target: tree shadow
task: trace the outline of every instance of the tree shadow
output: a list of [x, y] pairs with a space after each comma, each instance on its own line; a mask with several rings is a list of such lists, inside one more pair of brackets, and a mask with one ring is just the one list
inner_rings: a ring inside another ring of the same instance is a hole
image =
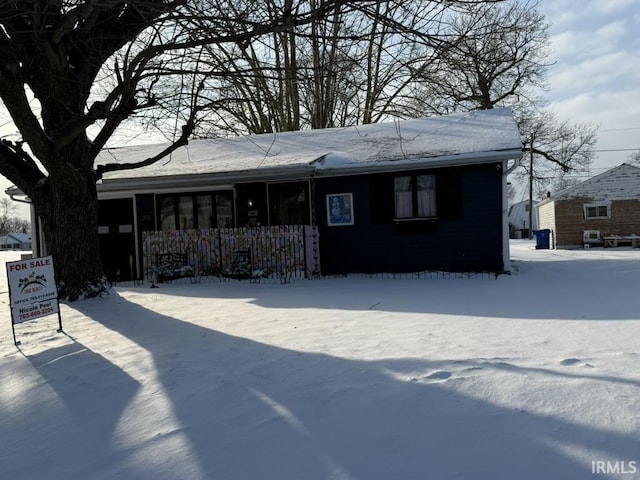
[[[8, 458], [0, 458], [3, 468], [3, 478], [51, 479], [66, 478], [71, 465], [76, 474], [75, 478], [92, 478], [91, 473], [97, 470], [109, 471], [112, 465], [119, 465], [127, 456], [114, 447], [115, 430], [122, 414], [139, 390], [139, 384], [116, 365], [66, 334], [53, 334], [42, 338], [32, 337], [31, 342], [44, 344], [36, 353], [30, 354], [28, 345], [18, 349], [38, 374], [39, 382], [30, 391], [35, 396], [22, 399], [19, 413], [14, 411], [4, 417], [0, 451], [8, 453]], [[26, 378], [33, 376], [33, 372], [13, 372]], [[27, 459], [23, 464], [18, 458]]]
[[[486, 277], [454, 278], [395, 278], [371, 277], [323, 278], [283, 285], [217, 281], [195, 284], [164, 284], [156, 291], [163, 294], [197, 298], [246, 299], [263, 308], [311, 308], [353, 310], [370, 310], [529, 320], [636, 320], [640, 306], [638, 299], [629, 297], [629, 292], [640, 276], [640, 263], [627, 260], [608, 260], [604, 261], [572, 260], [572, 269], [568, 270], [561, 261], [516, 262], [521, 270], [517, 274], [501, 276], [494, 280]], [[149, 288], [141, 287], [147, 293]]]
[[[115, 471], [121, 479], [155, 478], [160, 479], [321, 479], [376, 480], [430, 478], [443, 479], [532, 479], [548, 478], [583, 479], [591, 475], [590, 459], [637, 460], [640, 440], [636, 435], [603, 430], [462, 394], [455, 381], [464, 382], [463, 373], [473, 365], [453, 371], [450, 363], [411, 359], [357, 360], [277, 347], [230, 335], [154, 312], [114, 294], [104, 300], [72, 304], [75, 308], [103, 326], [126, 337], [150, 355], [148, 388], [157, 390], [150, 397], [140, 398], [138, 384], [103, 356], [75, 343], [83, 351], [70, 355], [60, 351], [30, 359], [63, 402], [71, 420], [80, 422], [64, 440], [68, 443], [56, 449], [60, 461], [71, 461], [79, 453], [83, 460], [71, 470], [76, 478], [87, 478], [87, 473], [101, 472], [99, 478], [109, 478]], [[136, 425], [122, 425], [124, 409], [133, 417], [144, 416], [145, 431], [135, 431]], [[42, 434], [33, 439], [39, 452], [52, 439]], [[168, 401], [172, 419], [156, 409], [161, 400]], [[112, 438], [116, 430], [130, 441], [125, 447]], [[16, 479], [24, 472], [34, 473], [26, 467], [13, 469]], [[52, 419], [42, 414], [41, 434]], [[84, 391], [96, 403], [89, 406], [82, 400]], [[69, 371], [85, 372], [69, 383]]]

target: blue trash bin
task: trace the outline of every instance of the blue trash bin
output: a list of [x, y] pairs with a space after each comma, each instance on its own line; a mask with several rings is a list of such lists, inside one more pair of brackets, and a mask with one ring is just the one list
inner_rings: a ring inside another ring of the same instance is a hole
[[550, 229], [543, 229], [541, 230], [534, 230], [533, 232], [536, 239], [536, 249], [550, 249]]

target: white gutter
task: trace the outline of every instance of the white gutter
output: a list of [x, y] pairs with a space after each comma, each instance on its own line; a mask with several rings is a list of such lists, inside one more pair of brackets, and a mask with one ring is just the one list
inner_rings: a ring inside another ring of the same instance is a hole
[[284, 181], [301, 178], [306, 179], [313, 175], [314, 167], [309, 164], [295, 166], [262, 168], [253, 170], [242, 170], [227, 172], [215, 172], [148, 177], [104, 178], [97, 185], [98, 192], [130, 191], [134, 187], [137, 192], [148, 190], [178, 188], [187, 185], [189, 189], [196, 190], [201, 187], [217, 187], [237, 183], [248, 183], [264, 181]]
[[434, 157], [425, 157], [374, 162], [348, 162], [341, 164], [324, 156], [308, 164], [219, 172], [207, 172], [149, 177], [138, 176], [109, 178], [108, 174], [97, 186], [98, 192], [131, 191], [134, 184], [136, 191], [149, 191], [157, 189], [179, 188], [187, 184], [192, 189], [237, 183], [247, 183], [263, 181], [285, 181], [295, 179], [307, 179], [313, 176], [342, 176], [358, 174], [413, 170], [417, 168], [435, 168], [481, 164], [493, 162], [501, 162], [520, 158], [522, 154], [521, 149], [510, 149], [508, 150], [445, 155]]
[[502, 219], [503, 241], [503, 268], [506, 273], [510, 273], [511, 271], [510, 249], [509, 226], [509, 210], [507, 184], [508, 186], [507, 178], [510, 173], [520, 166], [520, 164], [522, 157], [522, 152], [520, 152], [520, 157], [512, 159], [514, 162], [510, 167], [508, 164], [508, 160], [504, 161], [503, 165], [502, 186], [503, 190], [502, 201]]
[[316, 176], [336, 176], [367, 173], [382, 173], [387, 172], [434, 168], [483, 164], [494, 162], [504, 162], [521, 158], [522, 154], [521, 148], [515, 149], [444, 155], [433, 157], [421, 157], [409, 159], [403, 159], [361, 163], [351, 162], [340, 164], [324, 157], [321, 161], [317, 162], [315, 172]]

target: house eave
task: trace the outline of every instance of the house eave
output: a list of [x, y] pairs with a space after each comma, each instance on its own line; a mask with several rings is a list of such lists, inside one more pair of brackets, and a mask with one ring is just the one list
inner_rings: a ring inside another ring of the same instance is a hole
[[516, 148], [507, 150], [446, 155], [434, 157], [425, 157], [414, 159], [405, 159], [374, 162], [370, 162], [359, 164], [347, 164], [333, 167], [329, 166], [326, 167], [319, 165], [315, 172], [315, 176], [339, 176], [368, 173], [382, 173], [398, 171], [406, 171], [420, 169], [437, 168], [483, 164], [495, 162], [501, 162], [511, 160], [516, 160], [522, 158], [522, 152], [521, 148]]
[[149, 177], [131, 177], [112, 179], [105, 178], [96, 186], [99, 193], [137, 190], [135, 191], [152, 191], [163, 190], [188, 186], [191, 191], [199, 187], [207, 188], [238, 183], [248, 183], [266, 181], [284, 181], [308, 178], [312, 175], [313, 167], [307, 165], [299, 166], [295, 166], [264, 168], [253, 170], [242, 170], [227, 172], [198, 173]]
[[338, 176], [357, 175], [367, 173], [378, 173], [481, 164], [518, 159], [522, 156], [522, 150], [516, 148], [508, 150], [447, 155], [443, 156], [370, 162], [352, 163], [336, 166], [323, 166], [323, 157], [310, 164], [272, 167], [249, 170], [245, 170], [146, 177], [105, 178], [97, 185], [98, 193], [130, 191], [153, 191], [184, 187], [188, 185], [190, 190], [240, 183], [248, 183], [266, 181], [286, 181], [323, 176]]

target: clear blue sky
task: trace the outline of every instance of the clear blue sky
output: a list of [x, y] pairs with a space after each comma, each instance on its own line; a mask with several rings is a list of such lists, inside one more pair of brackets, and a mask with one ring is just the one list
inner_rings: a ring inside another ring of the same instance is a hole
[[596, 174], [626, 161], [631, 152], [610, 150], [640, 149], [640, 35], [640, 0], [542, 0], [540, 6], [549, 21], [552, 52], [551, 59], [557, 63], [549, 71], [549, 89], [547, 94], [551, 101], [550, 108], [561, 118], [580, 123], [593, 123], [600, 126], [596, 155], [591, 174]]

